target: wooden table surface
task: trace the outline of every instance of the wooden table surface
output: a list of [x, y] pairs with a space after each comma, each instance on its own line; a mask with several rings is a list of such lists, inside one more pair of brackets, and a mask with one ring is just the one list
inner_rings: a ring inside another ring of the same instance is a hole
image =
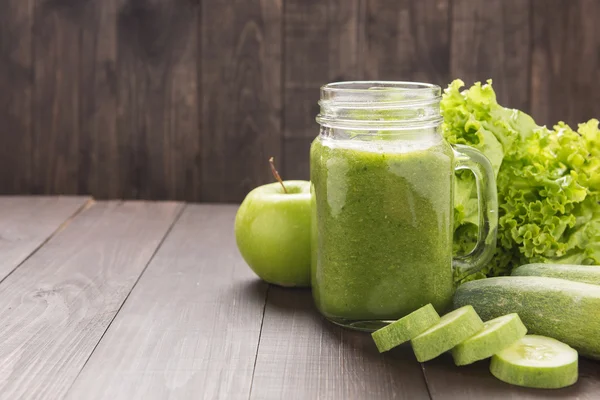
[[167, 202], [144, 202], [96, 201], [81, 197], [0, 197], [0, 399], [326, 399], [543, 399], [547, 398], [600, 399], [600, 363], [580, 360], [580, 381], [571, 388], [553, 391], [522, 389], [505, 384], [490, 376], [486, 361], [457, 369], [447, 355], [422, 365], [417, 362], [407, 345], [380, 356], [368, 334], [344, 330], [326, 322], [314, 309], [309, 290], [283, 289], [260, 282], [241, 259], [232, 234], [236, 205], [189, 205]]

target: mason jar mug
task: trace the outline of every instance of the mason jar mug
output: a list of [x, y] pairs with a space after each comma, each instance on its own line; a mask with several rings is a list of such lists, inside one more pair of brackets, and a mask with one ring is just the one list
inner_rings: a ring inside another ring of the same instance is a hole
[[[495, 248], [497, 224], [497, 199], [495, 179], [491, 164], [481, 152], [467, 146], [452, 146], [443, 139], [441, 130], [442, 118], [440, 112], [441, 89], [437, 86], [423, 83], [374, 81], [332, 83], [321, 87], [320, 112], [317, 118], [321, 131], [310, 148], [312, 214], [312, 286], [315, 303], [320, 312], [333, 322], [351, 328], [370, 331], [402, 317], [430, 302], [440, 314], [449, 310], [457, 280], [479, 269], [490, 260]], [[454, 205], [453, 200], [455, 170], [470, 169], [476, 178], [479, 209], [479, 240], [471, 253], [453, 258]]]

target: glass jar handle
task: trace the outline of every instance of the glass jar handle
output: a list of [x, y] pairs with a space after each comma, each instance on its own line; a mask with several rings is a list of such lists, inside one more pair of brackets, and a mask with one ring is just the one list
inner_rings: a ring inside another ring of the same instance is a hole
[[491, 260], [495, 251], [497, 238], [498, 216], [498, 206], [496, 182], [493, 167], [485, 155], [475, 148], [462, 145], [453, 145], [455, 157], [455, 170], [461, 170], [468, 169], [474, 174], [476, 182], [479, 214], [478, 220], [479, 226], [477, 244], [469, 254], [458, 256], [453, 259], [453, 266], [455, 270], [455, 279], [459, 280], [478, 271]]

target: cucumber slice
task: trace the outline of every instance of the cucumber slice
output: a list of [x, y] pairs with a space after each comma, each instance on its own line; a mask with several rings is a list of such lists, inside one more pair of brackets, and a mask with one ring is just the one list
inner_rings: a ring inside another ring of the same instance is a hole
[[505, 382], [515, 385], [533, 388], [555, 389], [569, 386], [577, 382], [578, 376], [578, 354], [576, 350], [557, 340], [539, 335], [528, 335], [491, 357], [490, 372], [497, 378]]
[[410, 340], [435, 324], [440, 321], [440, 317], [432, 305], [428, 304], [383, 328], [372, 333], [372, 337], [380, 353], [387, 351], [401, 344]]
[[506, 315], [496, 318], [486, 322], [485, 321], [483, 330], [459, 344], [452, 349], [452, 355], [457, 366], [467, 365], [490, 357], [512, 344], [526, 335], [527, 329], [516, 313]]
[[482, 329], [484, 324], [471, 305], [466, 305], [443, 316], [438, 323], [411, 340], [413, 350], [418, 361], [422, 362], [430, 360], [453, 348], [458, 344], [475, 334]]

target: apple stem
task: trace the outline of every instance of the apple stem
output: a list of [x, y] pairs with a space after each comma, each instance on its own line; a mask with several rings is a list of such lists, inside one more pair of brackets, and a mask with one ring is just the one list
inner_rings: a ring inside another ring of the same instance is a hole
[[286, 194], [288, 193], [284, 184], [277, 170], [276, 170], [273, 157], [270, 157], [269, 162], [271, 169], [272, 173], [275, 178], [281, 185], [283, 189]]

